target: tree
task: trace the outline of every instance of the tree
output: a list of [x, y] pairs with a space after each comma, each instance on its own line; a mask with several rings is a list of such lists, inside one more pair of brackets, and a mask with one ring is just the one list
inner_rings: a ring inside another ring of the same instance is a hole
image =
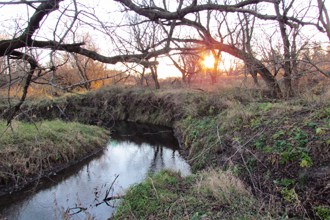
[[288, 97], [293, 95], [292, 82], [291, 78], [292, 76], [292, 69], [291, 62], [292, 60], [290, 48], [291, 48], [288, 34], [287, 33], [287, 29], [288, 27], [286, 23], [287, 23], [287, 14], [290, 8], [292, 7], [294, 0], [291, 0], [288, 6], [286, 6], [284, 1], [280, 2], [281, 1], [274, 2], [274, 6], [276, 13], [278, 23], [283, 43], [284, 57], [284, 62], [283, 66], [284, 70], [284, 78], [285, 92], [285, 96]]
[[[159, 29], [156, 24], [152, 22], [148, 22], [141, 20], [139, 20], [137, 16], [134, 17], [129, 17], [130, 29], [130, 34], [133, 38], [133, 40], [125, 43], [127, 47], [127, 45], [131, 44], [133, 49], [141, 53], [147, 53], [154, 49], [158, 41]], [[140, 84], [142, 87], [145, 79], [146, 68], [150, 68], [152, 78], [155, 84], [155, 88], [159, 90], [160, 86], [158, 79], [157, 64], [157, 57], [155, 57], [152, 65], [148, 66], [142, 65], [142, 71], [140, 71], [140, 77], [141, 75]]]
[[[25, 28], [21, 31], [15, 33], [11, 39], [5, 39], [0, 41], [0, 57], [7, 57], [11, 60], [22, 60], [29, 65], [29, 69], [26, 74], [24, 79], [22, 95], [19, 102], [4, 113], [10, 122], [26, 98], [30, 84], [35, 80], [35, 78], [55, 70], [57, 66], [53, 65], [46, 67], [41, 67], [36, 57], [31, 54], [32, 49], [38, 48], [43, 50], [47, 49], [53, 51], [65, 51], [71, 53], [77, 54], [105, 63], [114, 64], [120, 62], [130, 62], [139, 63], [145, 66], [153, 64], [147, 60], [149, 59], [168, 52], [170, 48], [166, 45], [160, 49], [138, 54], [123, 54], [111, 56], [105, 56], [100, 54], [95, 51], [84, 48], [84, 42], [64, 43], [69, 32], [78, 20], [79, 16], [82, 11], [79, 11], [77, 2], [73, 0], [74, 8], [72, 17], [69, 16], [71, 23], [65, 25], [66, 29], [61, 37], [57, 37], [60, 35], [54, 34], [54, 39], [45, 40], [41, 40], [38, 37], [38, 31], [44, 23], [43, 20], [48, 18], [51, 13], [55, 11], [59, 11], [60, 5], [64, 0], [44, 0], [36, 6], [26, 2], [25, 3], [34, 8], [34, 12], [29, 19]], [[64, 10], [58, 19], [61, 19], [68, 10]], [[58, 32], [58, 22], [54, 29], [54, 33]]]
[[[56, 63], [51, 61], [46, 66], [36, 55], [40, 51], [51, 54], [57, 53], [61, 51], [81, 56], [107, 64], [115, 64], [120, 62], [129, 63], [136, 63], [146, 68], [152, 67], [150, 71], [156, 74], [156, 58], [172, 51], [181, 51], [184, 44], [191, 43], [197, 44], [193, 51], [207, 50], [227, 53], [242, 60], [253, 69], [253, 74], [258, 73], [263, 79], [274, 97], [282, 97], [282, 92], [277, 80], [274, 75], [259, 55], [254, 53], [252, 41], [256, 36], [256, 30], [251, 28], [254, 22], [269, 24], [276, 22], [281, 34], [284, 62], [283, 60], [284, 76], [286, 88], [285, 95], [291, 95], [292, 90], [290, 81], [297, 57], [294, 48], [290, 47], [290, 37], [299, 36], [291, 33], [297, 27], [312, 26], [322, 31], [327, 20], [324, 1], [319, 2], [320, 15], [313, 20], [304, 18], [312, 10], [308, 7], [304, 9], [298, 8], [300, 2], [292, 0], [286, 5], [284, 0], [278, 1], [261, 0], [227, 1], [220, 3], [215, 0], [195, 1], [197, 0], [185, 1], [181, 0], [173, 2], [170, 8], [166, 1], [147, 1], [115, 0], [111, 1], [111, 7], [115, 7], [115, 3], [121, 6], [123, 10], [110, 10], [106, 17], [94, 11], [100, 10], [77, 0], [47, 0], [40, 2], [36, 1], [23, 3], [33, 11], [26, 21], [17, 22], [16, 33], [11, 33], [11, 37], [0, 40], [0, 56], [11, 62], [19, 59], [26, 65], [22, 88], [22, 95], [19, 102], [5, 113], [10, 121], [25, 99], [31, 83], [36, 82], [38, 77], [42, 77], [48, 74], [54, 74], [57, 68]], [[130, 47], [126, 48], [126, 44], [132, 40], [126, 29], [143, 23], [147, 23], [154, 27], [157, 35], [146, 50], [135, 50]], [[85, 41], [76, 41], [71, 33], [87, 27], [107, 38], [109, 45], [108, 52], [104, 48], [99, 52], [85, 46]], [[250, 23], [243, 33], [240, 26], [233, 17], [238, 16]], [[139, 16], [139, 21], [133, 24], [125, 23], [123, 17], [134, 15]], [[264, 10], [259, 10], [262, 2], [263, 7], [273, 8], [275, 12], [270, 14]], [[48, 31], [47, 25], [51, 26], [52, 32]], [[122, 16], [117, 21], [113, 16]], [[245, 20], [247, 15], [252, 18]], [[248, 47], [250, 43], [252, 53]], [[47, 23], [52, 18], [53, 22]], [[322, 26], [318, 25], [319, 20]]]
[[172, 61], [175, 67], [181, 72], [182, 80], [185, 83], [190, 84], [191, 82], [192, 77], [201, 71], [200, 62], [200, 57], [197, 53], [193, 51], [189, 51], [189, 46], [186, 46], [187, 50], [182, 52], [177, 56], [179, 56], [177, 60], [171, 56], [173, 56], [174, 55], [169, 55], [169, 57]]
[[321, 23], [327, 34], [330, 43], [330, 19], [328, 11], [325, 5], [325, 0], [317, 0], [319, 12], [319, 20]]
[[[201, 16], [197, 13], [206, 12], [204, 17], [210, 17], [211, 11], [223, 13], [223, 16], [228, 16], [228, 14], [247, 14], [253, 16], [261, 22], [276, 21], [280, 30], [284, 50], [283, 54], [285, 57], [283, 65], [285, 86], [285, 95], [292, 95], [292, 89], [291, 82], [292, 72], [291, 59], [297, 59], [292, 54], [290, 50], [288, 42], [288, 33], [284, 30], [288, 27], [293, 28], [299, 26], [311, 25], [321, 30], [319, 25], [315, 22], [305, 19], [305, 15], [310, 12], [311, 8], [306, 6], [305, 9], [300, 9], [298, 1], [290, 1], [288, 5], [281, 1], [243, 1], [233, 4], [229, 1], [221, 5], [215, 1], [207, 1], [206, 3], [194, 1], [189, 2], [179, 1], [179, 7], [175, 12], [168, 10], [160, 5], [154, 6], [144, 4], [134, 3], [129, 0], [116, 0], [122, 3], [125, 7], [153, 21], [164, 22], [164, 24], [169, 24], [175, 20], [178, 25], [196, 28], [198, 35], [192, 39], [185, 39], [185, 42], [194, 42], [205, 46], [206, 49], [219, 49], [236, 57], [243, 60], [247, 64], [251, 65], [255, 71], [259, 73], [266, 83], [274, 96], [280, 97], [282, 93], [277, 81], [274, 76], [263, 62], [247, 51], [244, 51], [242, 47], [245, 43], [243, 42], [237, 42], [233, 45], [230, 41], [235, 34], [235, 26], [231, 35], [227, 30], [226, 34], [222, 34], [223, 30], [218, 31], [220, 33], [214, 33], [209, 27], [212, 22], [206, 22], [209, 24], [203, 25], [198, 20]], [[275, 13], [270, 15], [266, 12], [255, 10], [260, 2], [268, 5], [268, 8], [273, 5]], [[223, 36], [218, 39], [216, 35]], [[290, 16], [288, 14], [291, 9]], [[183, 39], [178, 39], [182, 42]], [[296, 11], [300, 14], [295, 13]], [[280, 9], [280, 4], [282, 5]]]

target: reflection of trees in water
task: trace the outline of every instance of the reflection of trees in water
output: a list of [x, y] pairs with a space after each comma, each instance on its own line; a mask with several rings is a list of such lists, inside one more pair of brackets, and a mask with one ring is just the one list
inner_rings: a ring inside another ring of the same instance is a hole
[[120, 141], [120, 140], [124, 141], [130, 141], [140, 146], [144, 143], [154, 146], [162, 145], [168, 148], [173, 148], [178, 149], [179, 147], [178, 143], [176, 139], [173, 135], [173, 131], [170, 128], [162, 126], [157, 126], [146, 124], [141, 124], [129, 122], [123, 122], [119, 121], [113, 123], [111, 129], [111, 138]]
[[[172, 161], [167, 161], [170, 163], [175, 164], [175, 152], [180, 148], [177, 141], [173, 134], [173, 132], [170, 128], [162, 126], [157, 126], [146, 124], [141, 124], [129, 122], [117, 121], [111, 123], [111, 138], [116, 140], [120, 142], [125, 141], [132, 142], [138, 146], [140, 151], [146, 149], [142, 146], [145, 144], [151, 148], [153, 155], [150, 163], [149, 172], [153, 173], [165, 167], [165, 159], [169, 160], [171, 158], [164, 158], [164, 149], [172, 150], [172, 154], [171, 157]], [[145, 161], [148, 161], [148, 158], [145, 158]], [[136, 154], [132, 154], [133, 158]], [[143, 155], [147, 156], [150, 154], [145, 154]], [[134, 158], [131, 159], [133, 162]]]
[[[158, 170], [165, 168], [164, 157], [164, 149], [162, 146], [158, 145], [154, 147], [153, 146], [154, 152], [153, 156], [149, 169], [149, 173], [154, 173]], [[172, 164], [175, 164], [175, 154], [176, 150], [174, 149], [172, 149], [172, 154], [171, 158], [172, 160]], [[170, 162], [169, 160], [168, 162]]]

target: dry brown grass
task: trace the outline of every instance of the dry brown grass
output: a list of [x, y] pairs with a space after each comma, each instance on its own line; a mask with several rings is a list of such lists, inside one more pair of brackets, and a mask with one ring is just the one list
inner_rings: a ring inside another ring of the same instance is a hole
[[228, 205], [237, 204], [244, 200], [248, 199], [253, 201], [253, 196], [242, 181], [233, 175], [230, 171], [226, 171], [218, 170], [210, 169], [212, 170], [204, 171], [202, 172], [199, 179], [198, 178], [194, 187], [197, 193], [205, 195], [205, 193], [211, 196], [216, 199], [219, 205]]
[[251, 107], [241, 103], [234, 100], [228, 100], [224, 102], [226, 103], [227, 107], [220, 115], [220, 127], [225, 130], [228, 130], [235, 127], [239, 126], [248, 122], [255, 116], [256, 112]]

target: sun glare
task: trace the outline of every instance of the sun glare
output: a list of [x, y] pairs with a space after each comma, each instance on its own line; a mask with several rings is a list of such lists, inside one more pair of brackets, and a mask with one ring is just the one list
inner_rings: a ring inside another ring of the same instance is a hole
[[215, 60], [212, 54], [209, 54], [205, 56], [203, 60], [203, 65], [207, 68], [213, 68], [214, 66]]

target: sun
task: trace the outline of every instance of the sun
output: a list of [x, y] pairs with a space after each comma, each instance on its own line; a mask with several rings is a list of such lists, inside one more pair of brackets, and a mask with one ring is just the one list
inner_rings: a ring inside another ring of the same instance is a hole
[[206, 68], [210, 68], [210, 69], [214, 67], [215, 61], [214, 56], [211, 54], [209, 54], [205, 56], [202, 62], [203, 64]]

